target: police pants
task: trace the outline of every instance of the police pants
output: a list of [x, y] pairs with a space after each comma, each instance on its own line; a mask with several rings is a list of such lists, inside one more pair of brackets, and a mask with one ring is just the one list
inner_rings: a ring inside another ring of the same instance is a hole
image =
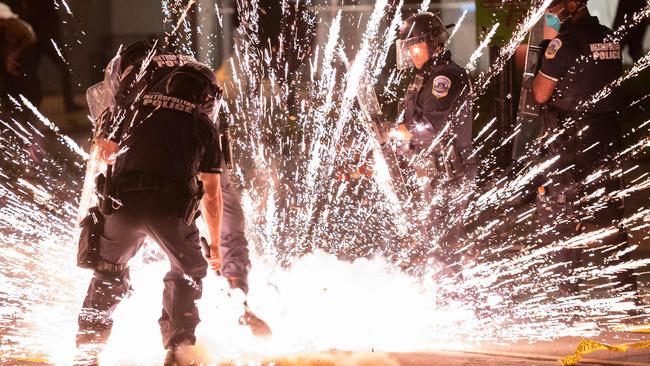
[[416, 209], [420, 212], [426, 214], [426, 218], [421, 217], [417, 219], [420, 226], [419, 230], [429, 241], [433, 238], [437, 239], [437, 247], [435, 251], [430, 247], [428, 253], [441, 262], [457, 271], [461, 255], [456, 252], [462, 247], [461, 243], [465, 237], [465, 232], [463, 215], [469, 203], [469, 197], [474, 188], [473, 177], [468, 170], [450, 180], [439, 168], [435, 157], [432, 155], [421, 158], [413, 169], [418, 181], [425, 183], [420, 187], [420, 201]]
[[235, 191], [230, 179], [230, 171], [222, 164], [223, 172], [221, 175], [221, 181], [223, 205], [223, 217], [222, 222], [221, 245], [222, 262], [221, 271], [222, 275], [230, 279], [236, 287], [242, 289], [246, 294], [248, 291], [248, 273], [250, 268], [250, 264], [248, 243], [244, 233], [245, 229], [244, 213], [241, 204], [241, 196]]
[[[559, 116], [561, 122], [569, 117], [575, 120], [575, 126], [568, 128], [564, 135], [560, 135], [550, 146], [547, 157], [561, 156], [551, 170], [555, 169], [565, 172], [553, 178], [557, 183], [553, 186], [545, 204], [537, 206], [544, 207], [538, 214], [542, 224], [555, 226], [555, 230], [544, 241], [549, 242], [565, 240], [583, 233], [608, 227], [619, 222], [623, 215], [619, 202], [610, 200], [604, 204], [596, 205], [598, 199], [623, 188], [622, 180], [604, 174], [599, 178], [592, 180], [586, 179], [591, 173], [607, 167], [610, 172], [614, 167], [607, 166], [607, 160], [618, 150], [620, 133], [617, 126], [615, 112]], [[556, 269], [563, 278], [560, 287], [564, 290], [574, 293], [578, 291], [578, 284], [571, 274], [581, 265], [582, 249], [564, 248], [559, 251], [554, 259], [556, 263], [564, 263]], [[631, 269], [616, 274], [617, 288], [637, 290], [636, 279]], [[627, 232], [620, 227], [617, 232], [601, 240], [603, 247], [618, 245], [627, 246]], [[629, 252], [619, 256], [609, 256], [604, 258], [607, 264], [612, 266], [630, 260]], [[599, 209], [593, 209], [595, 204]]]
[[[156, 241], [171, 262], [171, 268], [164, 278], [163, 307], [159, 322], [164, 347], [169, 348], [184, 341], [195, 342], [195, 329], [200, 320], [195, 301], [201, 297], [202, 281], [207, 272], [207, 263], [202, 255], [199, 242], [199, 233], [196, 225], [186, 225], [177, 214], [155, 213], [138, 214], [122, 208], [110, 216], [105, 217], [104, 233], [100, 239], [100, 255], [103, 260], [116, 265], [127, 264], [136, 254], [141, 247], [146, 235]], [[112, 313], [120, 302], [128, 293], [130, 289], [129, 270], [117, 271], [118, 272], [96, 270], [90, 284], [78, 319], [79, 327], [77, 338], [78, 347], [84, 344], [102, 344], [106, 342], [112, 327]]]

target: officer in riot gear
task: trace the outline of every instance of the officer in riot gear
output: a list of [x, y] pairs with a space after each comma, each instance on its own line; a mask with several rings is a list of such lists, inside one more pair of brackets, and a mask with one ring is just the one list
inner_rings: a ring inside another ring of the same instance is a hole
[[[590, 15], [586, 0], [554, 0], [549, 6], [545, 15], [546, 28], [558, 35], [546, 42], [540, 68], [532, 83], [532, 91], [537, 102], [544, 105], [543, 114], [545, 133], [550, 138], [547, 142], [546, 158], [558, 156], [558, 160], [550, 171], [560, 172], [543, 177], [547, 183], [538, 190], [538, 216], [543, 223], [557, 226], [556, 234], [560, 236], [549, 239], [563, 239], [596, 229], [608, 227], [620, 220], [622, 213], [621, 202], [612, 201], [598, 202], [600, 198], [623, 187], [620, 178], [610, 176], [611, 171], [616, 170], [614, 166], [607, 166], [606, 162], [619, 148], [621, 135], [616, 118], [617, 110], [621, 108], [621, 102], [616, 90], [604, 97], [598, 93], [622, 75], [621, 45], [613, 39], [611, 30], [600, 24], [598, 18]], [[571, 270], [580, 262], [581, 249], [563, 249], [556, 260], [567, 264], [562, 269], [561, 292], [572, 294], [578, 293], [578, 283], [569, 279]], [[630, 271], [618, 275], [621, 287], [636, 291], [636, 281]], [[605, 239], [605, 244], [625, 244], [628, 239], [624, 229], [620, 228], [618, 232]], [[606, 171], [602, 176], [587, 180], [588, 175], [604, 167]], [[624, 254], [619, 259], [624, 261], [628, 259], [629, 254]], [[592, 194], [601, 190], [600, 194]]]
[[401, 28], [397, 45], [397, 65], [400, 70], [414, 66], [417, 70], [414, 80], [408, 88], [403, 104], [403, 122], [389, 134], [407, 143], [408, 147], [404, 151], [420, 183], [423, 205], [431, 208], [428, 217], [422, 225], [427, 233], [426, 240], [430, 241], [431, 234], [438, 238], [438, 259], [448, 265], [456, 260], [452, 255], [462, 237], [462, 215], [467, 203], [467, 197], [476, 174], [476, 166], [472, 153], [472, 90], [467, 72], [453, 61], [445, 45], [449, 37], [448, 26], [444, 25], [438, 16], [431, 13], [419, 13], [408, 18]]
[[[154, 40], [138, 42], [125, 48], [112, 60], [107, 68], [104, 81], [90, 88], [87, 94], [92, 105], [101, 100], [100, 104], [90, 108], [101, 112], [96, 113], [103, 122], [100, 126], [98, 142], [101, 158], [104, 162], [111, 163], [120, 149], [119, 144], [122, 138], [130, 136], [124, 131], [134, 127], [129, 112], [135, 103], [146, 104], [158, 108], [167, 106], [178, 107], [178, 104], [170, 103], [164, 96], [170, 93], [171, 82], [177, 74], [196, 79], [208, 79], [214, 93], [219, 92], [215, 75], [209, 67], [195, 63], [191, 56], [171, 52]], [[212, 247], [218, 244], [220, 254], [208, 257], [213, 269], [218, 270], [227, 277], [232, 289], [246, 293], [248, 289], [247, 277], [250, 266], [248, 255], [248, 244], [244, 235], [244, 218], [239, 197], [233, 189], [230, 183], [228, 167], [232, 164], [226, 162], [229, 150], [227, 140], [228, 134], [222, 126], [220, 133], [223, 158], [219, 160], [222, 171], [220, 182], [223, 206], [223, 222], [220, 241], [212, 240]], [[256, 335], [270, 335], [269, 327], [251, 311], [244, 302], [245, 312], [239, 322], [250, 327]], [[197, 104], [196, 112], [215, 122], [219, 111], [218, 106], [209, 99]], [[151, 96], [143, 91], [150, 91]]]
[[194, 329], [200, 321], [195, 301], [201, 297], [202, 279], [206, 276], [208, 265], [203, 257], [199, 243], [199, 233], [194, 221], [201, 203], [212, 243], [210, 265], [219, 268], [222, 207], [220, 180], [221, 156], [218, 131], [205, 112], [214, 108], [221, 96], [221, 91], [212, 79], [206, 77], [197, 70], [205, 66], [189, 62], [164, 80], [164, 92], [154, 91], [154, 88], [145, 88], [133, 104], [125, 108], [124, 125], [110, 137], [122, 152], [110, 157], [114, 172], [108, 189], [97, 188], [109, 194], [101, 198], [109, 203], [112, 212], [105, 212], [103, 232], [99, 241], [99, 258], [79, 316], [78, 347], [87, 352], [85, 363], [96, 364], [96, 355], [109, 336], [112, 326], [112, 314], [121, 299], [129, 293], [129, 260], [138, 252], [147, 236], [157, 242], [170, 261], [171, 267], [164, 279], [163, 310], [159, 321], [164, 346], [170, 351], [168, 358], [173, 358], [178, 348], [192, 345], [195, 341]]
[[[228, 145], [229, 135], [227, 123], [217, 120], [218, 110], [205, 111], [214, 122], [219, 124], [218, 128], [221, 136], [223, 158], [221, 162], [221, 186], [223, 201], [223, 221], [220, 245], [222, 257], [220, 272], [228, 281], [233, 292], [241, 290], [245, 296], [248, 292], [248, 274], [250, 270], [250, 263], [248, 242], [245, 236], [245, 220], [240, 197], [233, 186], [230, 179], [230, 150]], [[191, 56], [174, 53], [161, 46], [155, 41], [142, 41], [128, 47], [121, 53], [120, 67], [116, 67], [122, 81], [115, 97], [117, 103], [127, 105], [141, 94], [139, 91], [148, 88], [159, 90], [165, 86], [162, 80], [179, 67], [194, 60]], [[244, 325], [250, 326], [255, 335], [265, 336], [270, 334], [270, 330], [266, 324], [254, 314], [245, 302], [245, 312], [239, 321]], [[125, 123], [117, 123], [107, 129], [107, 135], [118, 133]], [[205, 68], [200, 71], [216, 84], [216, 76], [209, 68]], [[106, 155], [117, 151], [117, 145], [108, 143]], [[119, 114], [113, 121], [124, 121], [123, 115]], [[142, 65], [145, 65], [146, 72], [142, 74]]]

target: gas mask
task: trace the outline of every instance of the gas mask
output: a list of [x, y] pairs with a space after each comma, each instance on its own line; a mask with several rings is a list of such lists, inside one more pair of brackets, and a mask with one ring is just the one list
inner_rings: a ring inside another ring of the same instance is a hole
[[[544, 16], [546, 25], [554, 30], [559, 33], [563, 32], [572, 25], [574, 20], [575, 14], [579, 12], [587, 7], [586, 1], [582, 2], [578, 2], [580, 6], [574, 11], [576, 12], [571, 13], [564, 7], [560, 9], [557, 13], [550, 12], [546, 12]], [[567, 15], [563, 15], [564, 12]]]

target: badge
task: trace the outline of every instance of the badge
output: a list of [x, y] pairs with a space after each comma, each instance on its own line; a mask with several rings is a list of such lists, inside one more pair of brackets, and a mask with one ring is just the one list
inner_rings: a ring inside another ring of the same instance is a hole
[[545, 54], [546, 59], [554, 59], [557, 53], [562, 46], [562, 41], [558, 38], [556, 38], [551, 41], [546, 49]]
[[439, 99], [444, 97], [448, 95], [450, 88], [452, 84], [451, 80], [447, 77], [442, 75], [434, 78], [433, 82], [432, 93], [435, 97]]

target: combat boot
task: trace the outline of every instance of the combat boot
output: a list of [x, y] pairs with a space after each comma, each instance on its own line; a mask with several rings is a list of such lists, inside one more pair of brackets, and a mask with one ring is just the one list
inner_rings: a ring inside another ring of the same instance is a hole
[[244, 313], [239, 319], [239, 324], [246, 326], [250, 328], [254, 336], [264, 338], [270, 337], [272, 334], [270, 327], [251, 310], [245, 302], [244, 305]]
[[246, 300], [248, 289], [246, 282], [236, 277], [228, 278], [228, 282], [231, 289], [229, 296], [236, 301], [240, 301], [243, 303], [244, 313], [239, 319], [239, 324], [250, 328], [253, 336], [264, 338], [272, 336], [272, 332], [268, 324], [256, 315], [249, 307]]
[[172, 349], [168, 349], [164, 361], [163, 366], [174, 366], [176, 365], [175, 354], [174, 348], [170, 348]]
[[166, 366], [189, 366], [194, 365], [205, 364], [199, 358], [197, 354], [195, 346], [188, 341], [183, 341], [178, 345], [168, 348], [163, 365]]

